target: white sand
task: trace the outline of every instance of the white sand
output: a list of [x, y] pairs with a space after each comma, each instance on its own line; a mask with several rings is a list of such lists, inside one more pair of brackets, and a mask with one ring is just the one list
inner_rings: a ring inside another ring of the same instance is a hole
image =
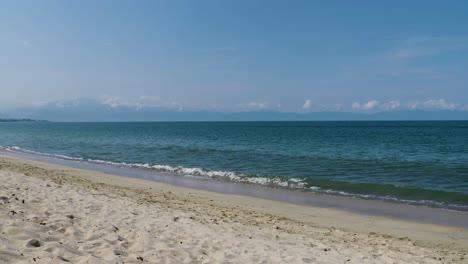
[[222, 194], [194, 190], [153, 182], [109, 175], [8, 157], [0, 156], [0, 263], [245, 263], [468, 263], [468, 230], [464, 229], [399, 221], [385, 218], [364, 216], [335, 210], [300, 206], [248, 197]]

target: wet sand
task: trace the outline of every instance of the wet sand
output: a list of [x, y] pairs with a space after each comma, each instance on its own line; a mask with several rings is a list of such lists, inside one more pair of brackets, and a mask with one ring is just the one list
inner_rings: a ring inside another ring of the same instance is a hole
[[[449, 222], [438, 224], [440, 220], [427, 221], [414, 218], [408, 220], [326, 206], [311, 206], [230, 193], [222, 193], [183, 187], [170, 184], [115, 175], [0, 155], [0, 263], [221, 263], [467, 263], [468, 257], [468, 229], [462, 225], [466, 212], [453, 212], [439, 209], [401, 206], [394, 207], [397, 212], [414, 208], [426, 212], [422, 217], [436, 215], [434, 219], [443, 218], [444, 213], [454, 218]], [[367, 211], [366, 203], [375, 201], [348, 201], [358, 203]], [[387, 203], [383, 203], [380, 210], [385, 210]]]

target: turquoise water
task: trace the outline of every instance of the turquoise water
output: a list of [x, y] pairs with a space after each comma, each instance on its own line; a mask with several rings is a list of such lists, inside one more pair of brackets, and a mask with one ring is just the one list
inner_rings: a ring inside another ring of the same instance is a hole
[[300, 191], [319, 192], [367, 198], [468, 210], [468, 122], [462, 121], [447, 122], [223, 122], [131, 123], [0, 123], [0, 145], [3, 150], [17, 152], [27, 152], [64, 159], [74, 159], [80, 162], [105, 163], [111, 166], [124, 166], [174, 174], [174, 176], [204, 177], [222, 181], [230, 181], [264, 185], [276, 188], [288, 188]]

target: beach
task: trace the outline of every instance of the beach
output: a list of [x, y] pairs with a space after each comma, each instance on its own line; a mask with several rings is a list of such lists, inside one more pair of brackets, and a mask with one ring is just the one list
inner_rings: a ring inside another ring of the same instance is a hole
[[468, 46], [468, 5], [468, 1], [375, 2], [371, 1], [116, 1], [26, 1], [0, 0], [1, 39], [0, 82], [0, 264], [35, 263], [119, 264], [130, 263], [206, 264], [251, 263], [257, 264], [296, 263], [333, 264], [468, 264]]
[[468, 232], [466, 228], [405, 221], [377, 216], [371, 216], [332, 209], [297, 205], [252, 197], [203, 191], [140, 179], [130, 178], [6, 156], [0, 156], [0, 219], [1, 225], [0, 262], [5, 263], [468, 263]]

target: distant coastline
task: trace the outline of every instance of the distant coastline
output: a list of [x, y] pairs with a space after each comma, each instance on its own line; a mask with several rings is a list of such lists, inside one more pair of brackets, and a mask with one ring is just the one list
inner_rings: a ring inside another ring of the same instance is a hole
[[1, 119], [0, 117], [0, 122], [49, 122], [48, 120], [44, 120], [28, 119]]

